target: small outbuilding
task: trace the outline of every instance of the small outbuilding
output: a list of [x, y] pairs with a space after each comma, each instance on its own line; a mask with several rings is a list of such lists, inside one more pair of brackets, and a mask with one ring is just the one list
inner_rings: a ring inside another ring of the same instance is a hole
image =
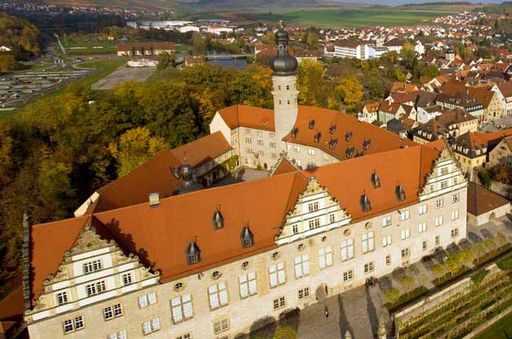
[[504, 216], [511, 211], [510, 201], [504, 197], [480, 185], [470, 182], [468, 186], [467, 203], [468, 221], [474, 223], [477, 227], [487, 223], [492, 220]]

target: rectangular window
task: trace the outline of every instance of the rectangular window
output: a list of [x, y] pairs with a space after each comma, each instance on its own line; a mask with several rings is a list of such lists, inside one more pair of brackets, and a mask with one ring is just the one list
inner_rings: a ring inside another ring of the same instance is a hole
[[382, 238], [382, 245], [383, 247], [387, 247], [387, 246], [391, 245], [392, 241], [392, 237], [391, 235], [387, 235]]
[[318, 218], [314, 218], [316, 219], [312, 219], [308, 221], [309, 230], [310, 229], [318, 228], [320, 225], [320, 219]]
[[308, 203], [308, 208], [309, 212], [313, 212], [318, 210], [319, 209], [319, 205], [318, 202]]
[[301, 278], [301, 277], [309, 275], [310, 270], [309, 263], [309, 256], [306, 254], [295, 257], [294, 263], [295, 269], [295, 274], [296, 278]]
[[246, 138], [245, 141], [246, 144], [251, 144], [252, 142], [251, 138]]
[[370, 273], [374, 271], [374, 264], [373, 262], [369, 262], [365, 264], [364, 265], [364, 272], [366, 273]]
[[105, 281], [99, 281], [86, 285], [86, 287], [87, 295], [90, 296], [98, 294], [103, 292], [106, 290], [106, 286]]
[[370, 231], [362, 235], [362, 252], [365, 253], [369, 252], [374, 250], [374, 232], [372, 231]]
[[292, 227], [292, 230], [293, 234], [297, 234], [299, 231], [298, 225], [296, 224], [295, 223]]
[[257, 140], [257, 145], [260, 146], [264, 146], [264, 141], [262, 140]]
[[452, 196], [452, 203], [457, 203], [460, 199], [460, 194], [458, 193], [454, 194]]
[[174, 323], [178, 323], [193, 317], [193, 310], [191, 296], [190, 294], [184, 294], [186, 295], [179, 296], [171, 299], [171, 308], [172, 318]]
[[436, 226], [441, 226], [443, 223], [443, 216], [439, 216], [435, 217], [435, 226], [438, 227]]
[[390, 265], [391, 263], [391, 256], [389, 255], [387, 255], [385, 259], [386, 265]]
[[280, 262], [281, 263], [273, 264], [269, 265], [269, 270], [270, 284], [271, 288], [273, 288], [286, 283], [286, 276], [285, 272], [284, 263]]
[[418, 226], [418, 231], [419, 233], [423, 233], [426, 232], [427, 228], [427, 226], [426, 222], [422, 222], [424, 223], [420, 223]]
[[405, 228], [401, 230], [401, 239], [404, 240], [410, 237], [410, 230], [409, 228]]
[[306, 298], [310, 296], [310, 288], [308, 287], [301, 289], [298, 290], [298, 299], [301, 300]]
[[352, 280], [353, 276], [353, 270], [348, 270], [350, 271], [345, 271], [343, 274], [343, 280], [344, 282]]
[[348, 260], [354, 257], [354, 252], [353, 239], [346, 239], [348, 240], [343, 240], [341, 243], [341, 260], [344, 261]]
[[385, 227], [390, 226], [392, 224], [392, 220], [391, 216], [387, 216], [382, 218], [382, 226]]
[[335, 221], [335, 214], [333, 213], [329, 215], [329, 219], [330, 223], [334, 223]]
[[452, 229], [451, 232], [451, 237], [457, 237], [459, 234], [459, 232], [458, 228], [454, 228], [456, 229]]
[[449, 181], [445, 180], [441, 182], [441, 189], [444, 189], [448, 187], [448, 182]]
[[115, 318], [115, 317], [119, 317], [123, 315], [123, 311], [122, 306], [121, 304], [116, 304], [112, 306], [105, 307], [103, 311], [104, 317], [105, 320], [109, 320]]
[[149, 321], [145, 321], [142, 325], [143, 331], [144, 336], [154, 332], [158, 331], [160, 328], [160, 322], [159, 318], [156, 318]]
[[401, 257], [404, 258], [409, 256], [410, 252], [409, 253], [409, 248], [404, 248], [406, 249], [402, 249], [401, 252]]
[[276, 310], [286, 306], [286, 301], [284, 296], [278, 298], [273, 300], [273, 309]]
[[209, 299], [210, 307], [213, 310], [219, 308], [228, 304], [228, 296], [226, 284], [224, 282], [220, 282], [220, 283], [212, 285], [208, 288]]
[[456, 220], [459, 219], [459, 210], [456, 210], [452, 211], [452, 220]]
[[102, 264], [101, 260], [95, 260], [93, 261], [87, 262], [83, 264], [83, 268], [84, 274], [87, 274], [92, 273], [98, 271], [102, 269]]
[[118, 331], [120, 332], [113, 333], [108, 336], [108, 339], [127, 339], [127, 334], [126, 330], [122, 329], [124, 330]]
[[330, 247], [320, 248], [319, 251], [319, 263], [320, 269], [323, 269], [327, 267], [332, 266], [333, 262], [333, 260], [332, 247], [328, 246]]
[[181, 335], [175, 338], [176, 339], [191, 339], [191, 335], [190, 333], [186, 333], [186, 334]]
[[438, 208], [438, 209], [443, 207], [444, 205], [444, 201], [441, 197], [441, 199], [437, 199], [435, 202], [435, 207]]
[[435, 238], [435, 245], [438, 246], [440, 245], [440, 237], [438, 234]]
[[139, 296], [138, 298], [139, 306], [140, 308], [144, 308], [150, 305], [152, 305], [156, 303], [156, 293], [154, 292], [150, 292], [150, 293], [143, 295]]
[[226, 331], [229, 330], [229, 322], [228, 318], [225, 318], [221, 320], [215, 322], [213, 327], [214, 329], [214, 334], [216, 335]]
[[400, 215], [400, 220], [403, 221], [404, 221], [410, 218], [410, 211], [408, 210], [402, 210], [404, 211], [399, 211], [401, 212]]
[[56, 294], [57, 304], [60, 305], [64, 304], [68, 302], [68, 296], [66, 291], [64, 291]]
[[247, 274], [245, 274], [239, 277], [239, 281], [240, 297], [243, 299], [253, 295], [257, 295], [257, 287], [256, 276], [255, 272], [250, 272]]
[[122, 277], [123, 285], [128, 285], [132, 283], [133, 281], [132, 277], [132, 273], [125, 273], [127, 274], [123, 274]]
[[79, 316], [72, 319], [68, 319], [63, 322], [63, 326], [65, 334], [73, 332], [81, 329], [84, 328], [84, 321], [82, 316]]
[[428, 248], [427, 241], [423, 241], [422, 243], [422, 247], [423, 251], [426, 251]]
[[427, 213], [427, 205], [420, 205], [419, 208], [419, 215], [423, 215]]

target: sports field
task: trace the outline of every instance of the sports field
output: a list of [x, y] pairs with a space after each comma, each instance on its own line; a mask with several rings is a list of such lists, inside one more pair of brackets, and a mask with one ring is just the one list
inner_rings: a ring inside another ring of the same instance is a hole
[[431, 21], [434, 18], [451, 13], [450, 7], [443, 7], [437, 10], [432, 9], [428, 10], [415, 9], [411, 10], [407, 9], [391, 8], [335, 8], [274, 9], [270, 10], [254, 10], [243, 14], [247, 19], [258, 21], [276, 21], [283, 20], [287, 23], [306, 26], [327, 27], [333, 28], [346, 27], [385, 26], [391, 26], [414, 25]]

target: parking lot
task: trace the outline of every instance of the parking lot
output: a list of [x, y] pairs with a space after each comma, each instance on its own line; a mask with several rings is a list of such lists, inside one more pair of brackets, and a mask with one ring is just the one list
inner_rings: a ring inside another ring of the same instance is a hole
[[0, 78], [0, 109], [5, 109], [14, 108], [28, 101], [34, 97], [40, 95], [66, 83], [72, 81], [82, 78], [90, 74], [92, 70], [80, 69], [69, 69], [59, 69], [44, 71], [27, 71], [8, 74]]
[[94, 90], [106, 90], [111, 89], [115, 86], [126, 81], [132, 81], [143, 82], [149, 78], [156, 70], [156, 67], [146, 67], [134, 68], [123, 65], [113, 72], [102, 79], [99, 80], [90, 87]]
[[492, 132], [502, 130], [500, 129], [512, 128], [512, 116], [506, 116], [498, 120], [489, 122], [480, 126], [479, 129], [482, 132]]

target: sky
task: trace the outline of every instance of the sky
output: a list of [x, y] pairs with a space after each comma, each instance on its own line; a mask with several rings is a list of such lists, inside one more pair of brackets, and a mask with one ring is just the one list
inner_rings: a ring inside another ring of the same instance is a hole
[[[350, 3], [359, 3], [376, 4], [391, 5], [414, 4], [418, 4], [436, 2], [460, 2], [462, 1], [450, 0], [330, 0], [332, 1]], [[462, 2], [483, 3], [500, 3], [504, 0], [468, 0]]]

